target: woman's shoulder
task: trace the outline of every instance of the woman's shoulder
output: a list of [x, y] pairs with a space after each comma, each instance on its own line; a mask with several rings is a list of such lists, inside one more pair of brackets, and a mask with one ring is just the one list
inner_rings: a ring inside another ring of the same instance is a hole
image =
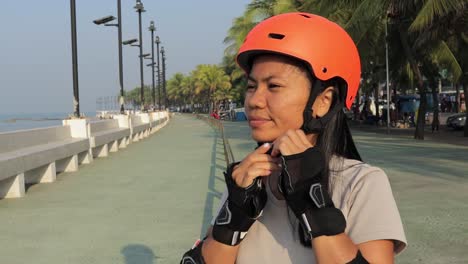
[[377, 184], [380, 182], [384, 184], [388, 183], [388, 178], [385, 172], [381, 168], [359, 160], [351, 159], [340, 157], [334, 157], [332, 160], [330, 170], [331, 174], [330, 174], [334, 181], [339, 181], [352, 188], [357, 185], [361, 184], [364, 182]]

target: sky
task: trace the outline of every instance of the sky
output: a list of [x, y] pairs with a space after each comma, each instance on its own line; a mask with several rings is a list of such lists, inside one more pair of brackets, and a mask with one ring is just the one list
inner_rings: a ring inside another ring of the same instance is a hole
[[[51, 113], [73, 113], [73, 91], [72, 70], [70, 1], [64, 0], [24, 0], [22, 1], [1, 1], [0, 6], [0, 114]], [[241, 15], [250, 0], [186, 0], [170, 1], [142, 0], [146, 11], [142, 16], [143, 38], [143, 53], [151, 53], [151, 34], [147, 27], [153, 19], [156, 26], [155, 36], [159, 35], [166, 52], [166, 62], [167, 80], [176, 72], [189, 73], [199, 64], [220, 64], [226, 44], [222, 43], [234, 18]], [[119, 92], [117, 27], [97, 26], [91, 21], [109, 15], [117, 16], [117, 0], [76, 0], [79, 87], [81, 112], [95, 112], [97, 98], [107, 96], [117, 96]], [[135, 47], [123, 46], [124, 89], [129, 90], [140, 85], [139, 59], [139, 49]], [[135, 0], [122, 0], [122, 20], [123, 40], [138, 38], [138, 14], [134, 8]], [[145, 84], [151, 85], [151, 67], [144, 67]]]

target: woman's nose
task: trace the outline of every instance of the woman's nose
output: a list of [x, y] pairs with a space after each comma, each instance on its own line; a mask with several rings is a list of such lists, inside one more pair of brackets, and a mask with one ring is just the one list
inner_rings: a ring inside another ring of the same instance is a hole
[[258, 87], [248, 98], [248, 105], [252, 108], [264, 108], [266, 105], [266, 94], [265, 90]]

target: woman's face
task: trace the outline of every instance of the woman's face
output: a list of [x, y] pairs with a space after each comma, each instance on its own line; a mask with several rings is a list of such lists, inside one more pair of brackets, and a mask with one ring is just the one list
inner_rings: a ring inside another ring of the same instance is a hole
[[258, 57], [254, 60], [250, 74], [248, 77], [248, 82], [245, 100], [245, 108], [252, 134], [252, 138], [258, 142], [271, 142], [290, 129], [299, 129], [303, 123], [303, 114], [310, 92], [310, 82], [304, 69], [297, 66], [291, 60], [286, 57], [271, 55], [264, 55]]

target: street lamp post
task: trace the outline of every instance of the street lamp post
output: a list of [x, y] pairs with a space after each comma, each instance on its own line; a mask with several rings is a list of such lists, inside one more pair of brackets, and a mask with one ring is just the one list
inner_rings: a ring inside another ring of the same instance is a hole
[[154, 26], [154, 21], [151, 21], [150, 24], [149, 29], [151, 32], [151, 42], [152, 58], [151, 56], [152, 64], [151, 63], [152, 71], [152, 93], [153, 107], [154, 107], [156, 103], [155, 100], [155, 80], [154, 76], [155, 72], [154, 67], [155, 62], [154, 61], [154, 32], [156, 29], [155, 24]]
[[122, 44], [122, 25], [121, 4], [121, 0], [117, 0], [118, 10], [118, 39], [119, 65], [119, 72], [120, 92], [120, 110], [121, 114], [125, 114], [124, 102], [125, 102], [124, 98], [124, 94], [123, 73], [123, 65]]
[[72, 59], [73, 81], [74, 106], [74, 116], [77, 118], [81, 117], [80, 116], [79, 96], [78, 75], [78, 67], [77, 44], [76, 21], [76, 9], [75, 0], [70, 0], [71, 22], [71, 29]]
[[99, 25], [103, 24], [106, 26], [116, 26], [118, 29], [118, 45], [119, 67], [119, 73], [120, 95], [120, 113], [123, 114], [125, 113], [124, 102], [124, 95], [123, 72], [123, 67], [122, 44], [122, 27], [121, 4], [121, 0], [117, 0], [117, 12], [118, 20], [117, 24], [108, 24], [108, 22], [115, 20], [115, 17], [111, 16], [109, 16], [99, 19], [92, 21], [96, 24]]
[[155, 42], [157, 45], [157, 67], [158, 85], [158, 105], [160, 111], [161, 109], [161, 78], [160, 65], [160, 61], [159, 57], [160, 49], [159, 51], [160, 40], [159, 36], [156, 36], [156, 40]]
[[165, 60], [166, 60], [164, 47], [161, 47], [162, 63], [162, 81], [164, 97], [164, 105], [166, 109], [168, 106], [168, 100], [166, 92], [166, 69]]
[[389, 134], [390, 130], [390, 101], [389, 82], [389, 67], [388, 48], [388, 31], [387, 27], [388, 21], [388, 15], [385, 21], [385, 39], [386, 59], [386, 82], [387, 102], [387, 134]]
[[142, 28], [142, 24], [141, 13], [145, 11], [142, 3], [140, 0], [136, 0], [136, 4], [134, 8], [137, 10], [139, 19], [139, 39], [140, 59], [140, 82], [141, 86], [140, 93], [140, 99], [142, 104], [141, 106], [141, 110], [144, 110], [144, 86], [143, 65], [143, 55], [142, 57], [143, 49]]
[[[131, 39], [129, 40], [123, 41], [122, 44], [124, 45], [128, 45], [134, 47], [138, 47], [141, 45], [139, 44], [134, 44], [138, 42], [138, 39]], [[134, 101], [131, 103], [133, 104], [133, 108], [135, 108], [136, 102]], [[141, 55], [140, 57], [142, 57]]]

